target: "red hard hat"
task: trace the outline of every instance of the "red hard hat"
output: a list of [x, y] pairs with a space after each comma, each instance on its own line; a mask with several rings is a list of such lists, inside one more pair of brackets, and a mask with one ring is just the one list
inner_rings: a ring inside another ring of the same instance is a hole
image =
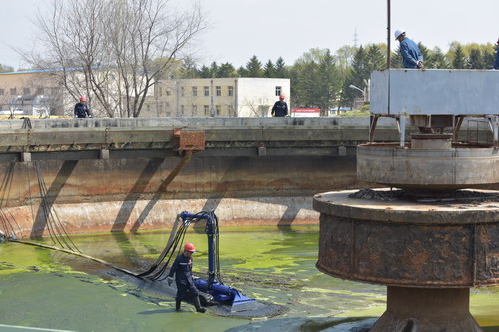
[[85, 102], [86, 100], [86, 98], [82, 96], [81, 98], [80, 96], [80, 102]]
[[184, 250], [187, 251], [191, 252], [195, 252], [196, 250], [193, 244], [191, 243], [186, 243], [184, 246]]
[[285, 96], [284, 95], [280, 95], [279, 98], [281, 99], [285, 99]]

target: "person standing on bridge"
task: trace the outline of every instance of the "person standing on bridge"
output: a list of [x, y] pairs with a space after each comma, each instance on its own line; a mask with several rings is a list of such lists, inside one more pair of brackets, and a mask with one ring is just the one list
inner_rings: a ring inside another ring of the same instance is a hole
[[423, 56], [418, 46], [415, 42], [410, 39], [406, 37], [406, 33], [405, 30], [397, 29], [394, 34], [396, 40], [400, 41], [400, 50], [403, 60], [403, 67], [405, 68], [420, 69], [424, 69], [423, 60]]
[[287, 102], [284, 102], [285, 97], [284, 95], [280, 95], [279, 97], [279, 101], [275, 102], [271, 112], [271, 115], [275, 117], [283, 117], [287, 116], [288, 112]]
[[496, 43], [497, 44], [496, 49], [496, 53], [494, 65], [494, 69], [499, 70], [499, 37]]
[[174, 274], [177, 288], [176, 301], [176, 311], [180, 311], [182, 299], [184, 301], [188, 293], [192, 298], [197, 312], [205, 313], [206, 309], [200, 305], [199, 293], [194, 283], [192, 275], [192, 264], [193, 266], [192, 254], [196, 252], [194, 245], [191, 243], [186, 243], [184, 247], [184, 252], [177, 257], [174, 262], [167, 277], [167, 282], [169, 286], [172, 284]]
[[86, 103], [86, 98], [82, 96], [81, 98], [80, 96], [80, 101], [76, 104], [74, 110], [74, 114], [76, 118], [84, 118], [89, 117], [87, 118], [92, 118], [92, 114], [89, 108]]

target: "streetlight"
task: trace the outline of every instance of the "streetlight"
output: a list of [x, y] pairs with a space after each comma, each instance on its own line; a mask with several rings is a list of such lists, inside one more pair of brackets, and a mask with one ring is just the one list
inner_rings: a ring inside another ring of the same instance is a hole
[[349, 85], [349, 88], [355, 89], [361, 92], [362, 92], [364, 101], [365, 102], [369, 101], [367, 99], [367, 94], [366, 89], [363, 90], [359, 88], [354, 85], [350, 84], [352, 85]]

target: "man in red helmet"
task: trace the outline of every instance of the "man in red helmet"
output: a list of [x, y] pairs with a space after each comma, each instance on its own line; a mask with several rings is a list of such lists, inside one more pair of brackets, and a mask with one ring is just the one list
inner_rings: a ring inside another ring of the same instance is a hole
[[92, 116], [92, 114], [89, 108], [86, 103], [86, 98], [82, 96], [79, 100], [79, 103], [76, 104], [74, 110], [74, 114], [76, 118], [84, 118], [88, 117], [91, 118]]
[[192, 254], [196, 251], [194, 245], [191, 243], [186, 243], [184, 247], [184, 252], [176, 258], [171, 268], [167, 278], [168, 285], [170, 286], [173, 280], [174, 274], [177, 287], [176, 302], [176, 310], [180, 311], [182, 299], [183, 301], [189, 293], [192, 298], [197, 312], [205, 313], [206, 309], [200, 305], [199, 293], [194, 283], [192, 275]]
[[280, 95], [279, 97], [279, 101], [276, 102], [273, 107], [271, 113], [272, 116], [277, 117], [285, 117], [288, 113], [288, 109], [287, 104], [288, 103], [284, 102], [285, 97], [284, 95]]

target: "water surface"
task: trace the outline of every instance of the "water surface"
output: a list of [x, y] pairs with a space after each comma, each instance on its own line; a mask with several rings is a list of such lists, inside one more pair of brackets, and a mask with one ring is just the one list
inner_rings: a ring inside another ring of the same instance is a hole
[[[220, 260], [225, 283], [243, 291], [248, 296], [286, 306], [288, 310], [285, 314], [271, 318], [246, 319], [218, 316], [212, 310], [204, 314], [196, 313], [192, 306], [185, 304], [181, 313], [175, 312], [173, 298], [145, 290], [138, 284], [120, 276], [98, 263], [60, 252], [14, 243], [0, 244], [0, 324], [81, 331], [207, 331], [244, 330], [250, 326], [263, 328], [273, 322], [291, 322], [309, 320], [310, 331], [331, 328], [335, 319], [356, 319], [360, 317], [379, 317], [385, 309], [386, 287], [341, 280], [320, 273], [315, 267], [318, 249], [318, 226], [294, 227], [222, 228], [220, 238]], [[84, 254], [100, 258], [122, 267], [137, 271], [143, 269], [155, 260], [165, 245], [169, 235], [169, 230], [129, 233], [117, 233], [73, 236], [72, 240]], [[472, 289], [471, 312], [485, 331], [499, 331], [499, 287]], [[195, 243], [198, 250], [194, 257], [194, 269], [200, 276], [207, 272], [207, 252], [206, 235], [191, 229], [185, 240]], [[44, 243], [51, 245], [50, 239], [44, 239]]]

